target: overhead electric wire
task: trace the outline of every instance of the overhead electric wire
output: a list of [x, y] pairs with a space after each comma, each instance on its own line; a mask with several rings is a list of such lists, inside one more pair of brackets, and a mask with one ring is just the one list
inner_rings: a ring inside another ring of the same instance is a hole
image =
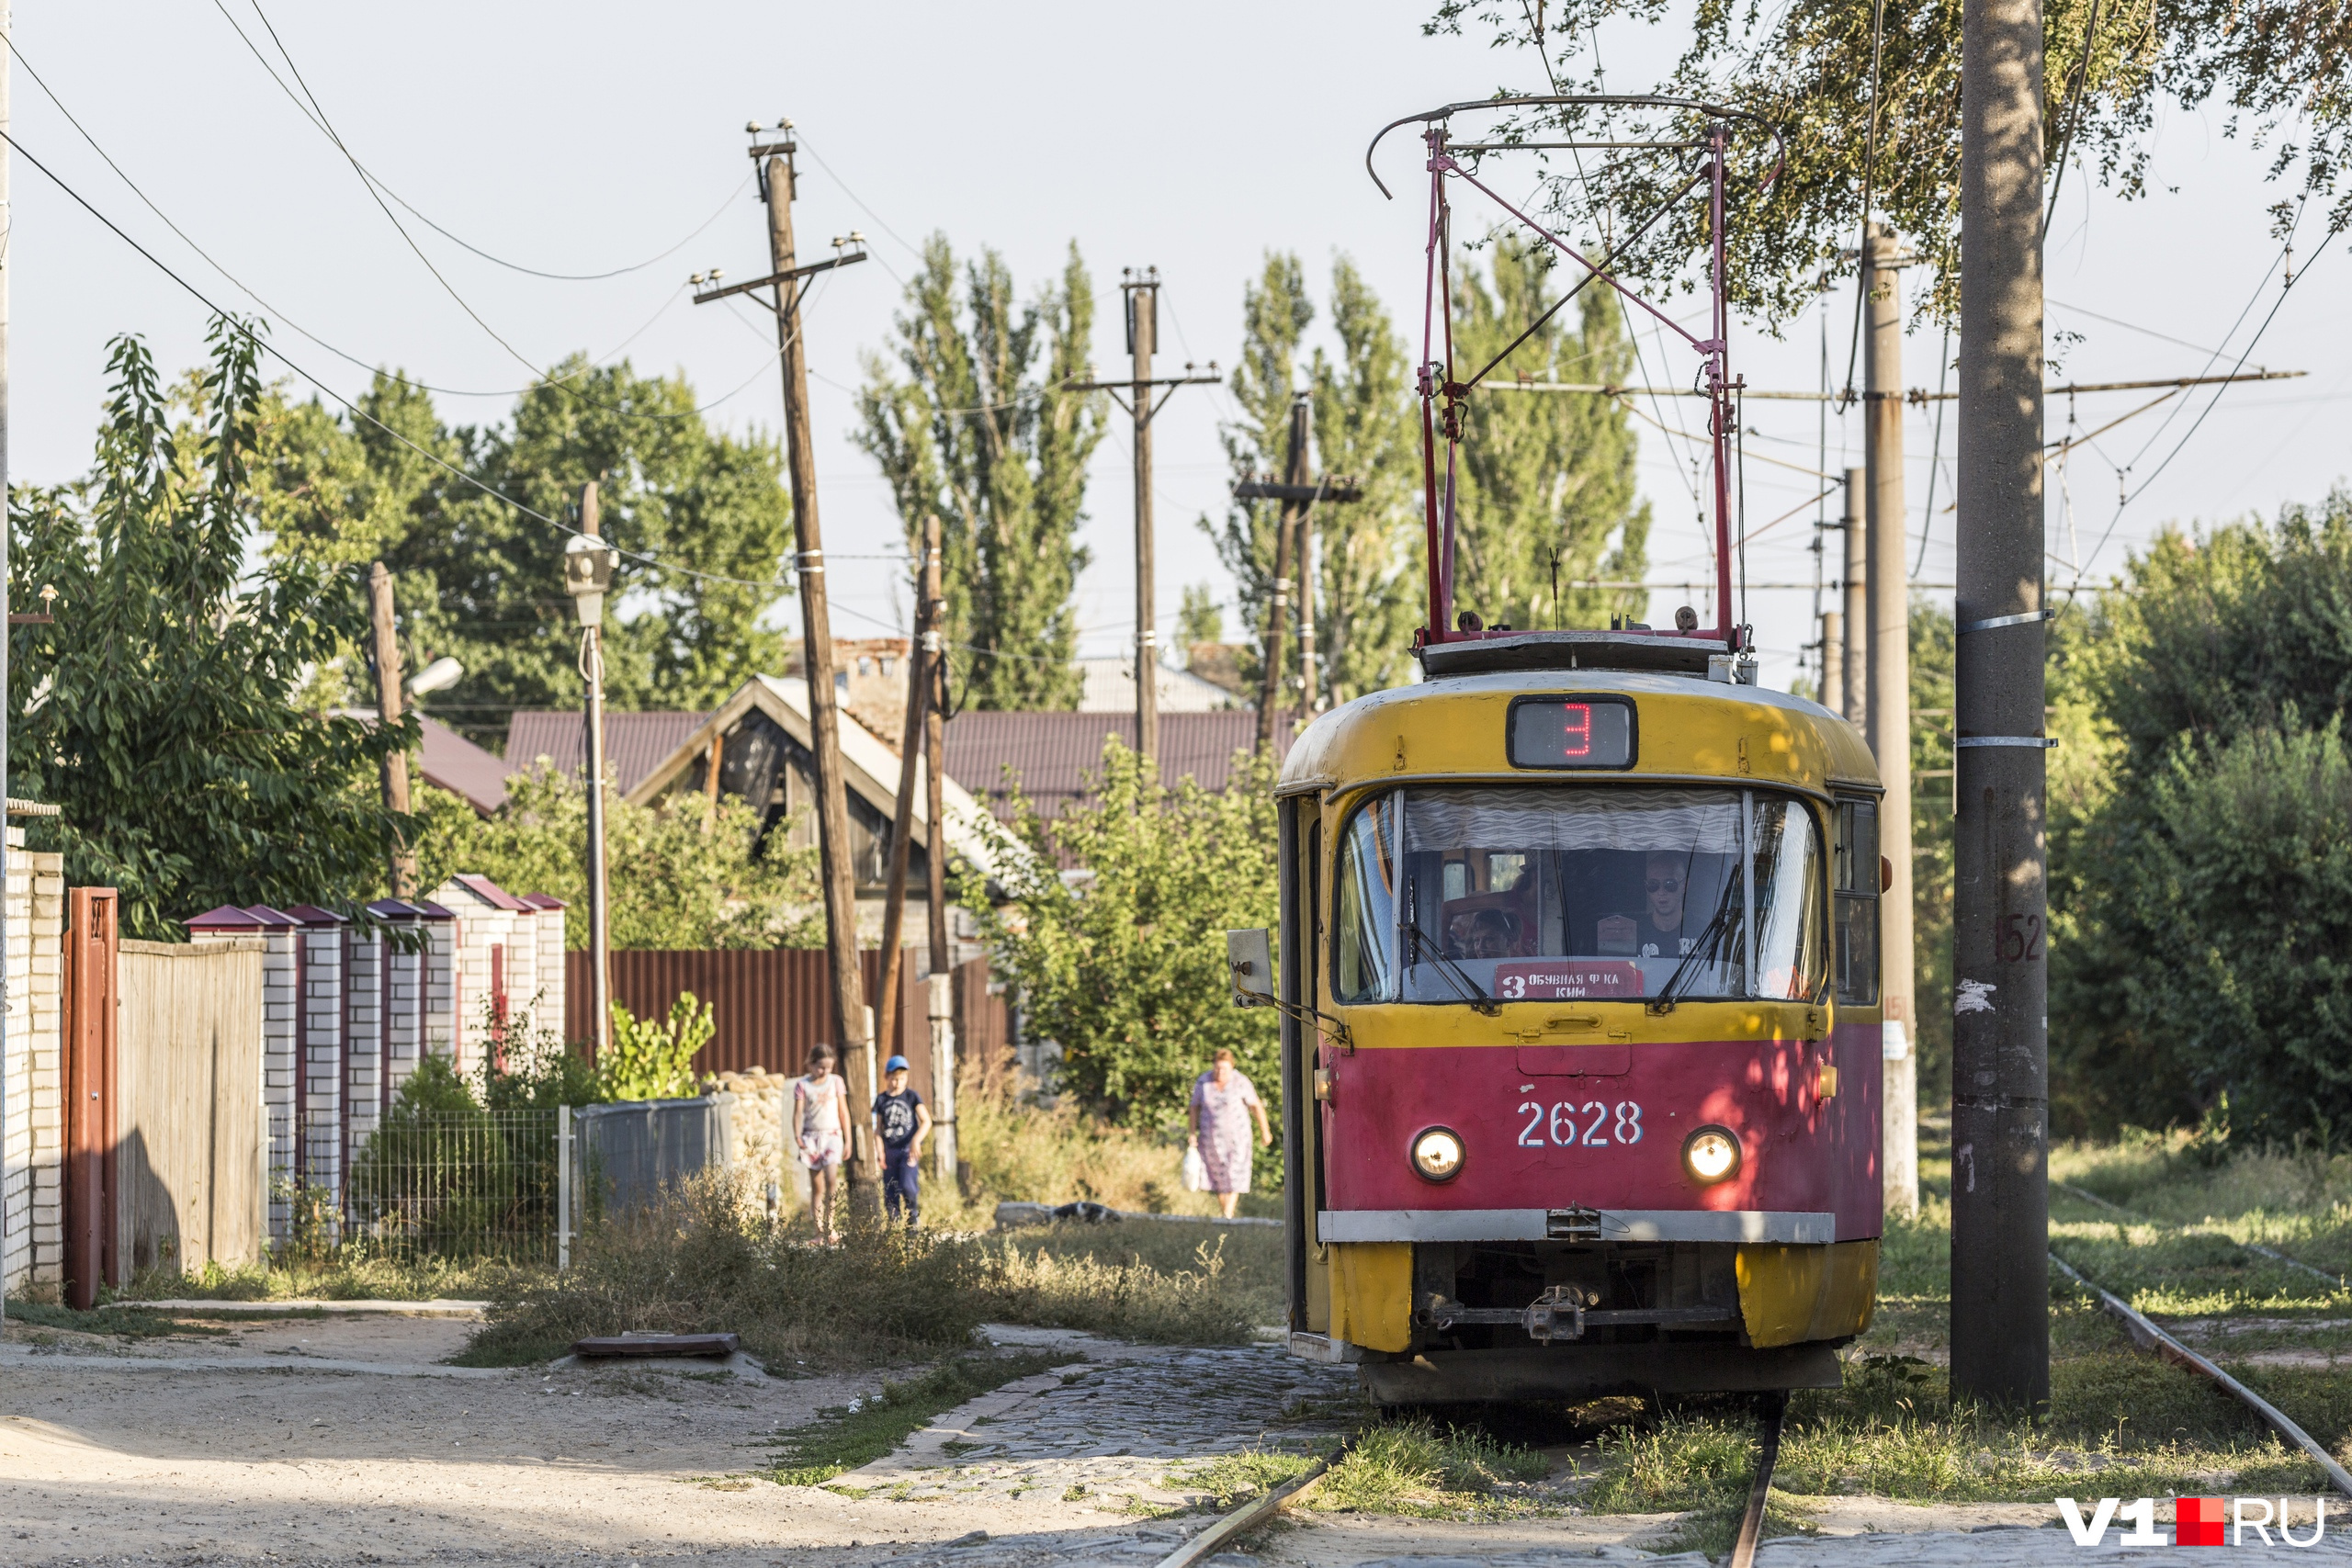
[[[434, 279], [469, 318], [503, 349], [546, 385], [591, 406], [628, 418], [682, 421], [701, 416], [702, 407], [676, 414], [635, 410], [605, 401], [567, 384], [569, 378], [555, 376], [525, 355], [484, 319], [439, 269], [388, 205], [378, 182], [335, 130], [257, 0], [248, 0], [311, 107], [310, 118], [341, 152], [386, 218]], [[292, 94], [220, 0], [213, 3], [282, 89]]]
[[[475, 255], [508, 270], [554, 281], [601, 281], [644, 269], [682, 249], [716, 222], [755, 175], [749, 174], [729, 193], [715, 211], [678, 242], [642, 261], [598, 273], [576, 274], [552, 272], [511, 262], [476, 245], [434, 220], [368, 169], [354, 161], [365, 178], [428, 227]], [[281, 77], [220, 0], [213, 1], [246, 46], [296, 107], [350, 157], [321, 111], [314, 113]], [[254, 9], [288, 67], [300, 80], [299, 70], [256, 2]]]

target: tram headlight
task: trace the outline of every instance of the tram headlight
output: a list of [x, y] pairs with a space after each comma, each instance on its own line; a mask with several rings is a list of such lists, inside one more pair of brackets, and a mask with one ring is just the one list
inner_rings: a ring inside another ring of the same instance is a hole
[[1433, 1183], [1449, 1181], [1459, 1174], [1464, 1163], [1464, 1149], [1460, 1137], [1449, 1128], [1438, 1126], [1424, 1130], [1415, 1136], [1410, 1146], [1410, 1161], [1417, 1173]]
[[1723, 1127], [1711, 1125], [1697, 1129], [1686, 1140], [1682, 1148], [1682, 1161], [1688, 1173], [1702, 1185], [1713, 1185], [1729, 1179], [1737, 1172], [1742, 1162], [1740, 1145], [1736, 1135]]

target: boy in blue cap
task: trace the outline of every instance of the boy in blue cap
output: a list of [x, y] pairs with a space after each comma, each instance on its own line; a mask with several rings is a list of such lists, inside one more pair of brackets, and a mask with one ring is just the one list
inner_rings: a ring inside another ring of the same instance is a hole
[[909, 1089], [910, 1066], [904, 1055], [893, 1055], [885, 1065], [884, 1091], [876, 1096], [872, 1108], [873, 1125], [884, 1150], [882, 1182], [887, 1214], [893, 1220], [898, 1219], [903, 1200], [906, 1224], [911, 1228], [918, 1223], [919, 1182], [917, 1168], [921, 1143], [933, 1122], [920, 1097]]

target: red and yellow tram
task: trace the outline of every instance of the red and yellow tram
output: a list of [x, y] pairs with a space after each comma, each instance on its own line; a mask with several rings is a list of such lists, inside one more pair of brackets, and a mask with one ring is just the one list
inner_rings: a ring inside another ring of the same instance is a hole
[[[1547, 631], [1489, 627], [1453, 606], [1456, 446], [1472, 436], [1476, 375], [1453, 365], [1442, 322], [1450, 182], [1487, 191], [1446, 130], [1455, 113], [1518, 112], [1521, 130], [1574, 126], [1601, 100], [1555, 97], [1453, 106], [1417, 118], [1429, 152], [1431, 281], [1421, 374], [1430, 613], [1415, 648], [1425, 679], [1324, 713], [1295, 741], [1279, 779], [1283, 920], [1274, 994], [1245, 933], [1236, 933], [1236, 984], [1282, 1010], [1292, 1348], [1358, 1366], [1375, 1398], [1395, 1403], [1836, 1386], [1836, 1348], [1870, 1325], [1881, 1234], [1878, 773], [1856, 729], [1812, 701], [1757, 687], [1750, 629], [1734, 623], [1730, 378], [1721, 241], [1732, 110], [1651, 98], [1639, 104], [1685, 119], [1658, 147], [1704, 149], [1713, 255], [1713, 335], [1692, 337], [1714, 431], [1716, 624]], [[1495, 197], [1593, 280], [1625, 292], [1614, 276]]]

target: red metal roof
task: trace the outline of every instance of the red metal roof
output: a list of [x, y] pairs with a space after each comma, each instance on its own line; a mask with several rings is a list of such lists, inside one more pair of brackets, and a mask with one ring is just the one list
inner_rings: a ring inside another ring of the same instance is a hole
[[[1090, 778], [1100, 773], [1103, 746], [1114, 736], [1131, 747], [1136, 730], [1133, 715], [1066, 712], [967, 712], [948, 722], [945, 736], [945, 774], [988, 803], [1000, 818], [1010, 820], [1011, 807], [1004, 773], [1009, 767], [1030, 801], [1049, 820], [1091, 795]], [[1254, 745], [1257, 716], [1248, 711], [1164, 713], [1159, 718], [1162, 778], [1171, 783], [1188, 775], [1207, 790], [1223, 790], [1231, 776], [1233, 758]], [[1288, 751], [1292, 726], [1280, 722], [1274, 726], [1276, 761]]]
[[255, 923], [266, 927], [279, 928], [289, 928], [301, 926], [301, 921], [285, 913], [269, 907], [257, 905], [247, 908], [245, 912], [254, 918]]
[[505, 804], [507, 766], [503, 760], [434, 718], [419, 713], [423, 739], [419, 753], [419, 771], [425, 781], [461, 796], [486, 817]]
[[186, 923], [190, 930], [229, 930], [246, 931], [263, 929], [273, 923], [265, 921], [243, 909], [233, 906], [221, 906], [188, 919]]
[[291, 907], [284, 913], [305, 926], [332, 926], [345, 924], [347, 918], [316, 906], [305, 904]]
[[517, 912], [528, 912], [533, 907], [502, 888], [486, 876], [471, 874], [458, 874], [451, 878], [497, 909]]
[[548, 895], [534, 893], [521, 896], [523, 902], [530, 907], [543, 910], [562, 910], [569, 907], [564, 901]]
[[[681, 746], [709, 715], [672, 711], [605, 712], [605, 748], [618, 792], [625, 795]], [[561, 773], [577, 773], [584, 769], [585, 747], [582, 716], [577, 712], [519, 710], [511, 715], [502, 774], [526, 771], [543, 756]]]

